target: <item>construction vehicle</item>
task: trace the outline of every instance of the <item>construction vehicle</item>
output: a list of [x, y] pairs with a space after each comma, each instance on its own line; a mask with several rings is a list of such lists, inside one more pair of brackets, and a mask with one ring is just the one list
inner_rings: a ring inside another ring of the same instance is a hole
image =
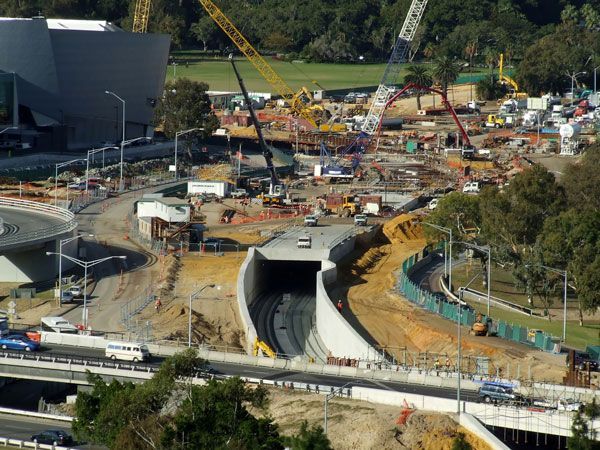
[[505, 126], [505, 120], [503, 117], [493, 114], [491, 114], [487, 116], [486, 125], [486, 127], [501, 128]]
[[504, 57], [503, 53], [500, 53], [499, 64], [499, 82], [504, 85], [510, 86], [509, 91], [506, 96], [502, 99], [497, 102], [500, 104], [506, 100], [511, 99], [516, 99], [520, 100], [525, 99], [528, 97], [527, 93], [519, 92], [519, 87], [516, 81], [510, 77], [506, 75], [503, 71], [503, 65]]
[[380, 83], [376, 92], [365, 120], [362, 126], [361, 130], [371, 137], [380, 127], [381, 121], [389, 100], [393, 96], [396, 89], [394, 85], [400, 73], [401, 64], [405, 61], [411, 43], [414, 37], [427, 3], [427, 0], [412, 0], [412, 2], [402, 28], [397, 39]]
[[263, 206], [271, 206], [282, 205], [286, 196], [286, 191], [285, 187], [280, 181], [275, 170], [273, 163], [273, 154], [267, 145], [263, 135], [262, 130], [251, 101], [248, 92], [236, 66], [232, 53], [229, 57], [230, 61], [248, 107], [251, 119], [258, 137], [260, 147], [270, 175], [270, 179], [269, 192], [261, 194]]
[[259, 353], [262, 352], [263, 356], [267, 356], [271, 358], [276, 359], [276, 353], [272, 350], [268, 344], [263, 341], [262, 341], [257, 338], [256, 337], [254, 342], [253, 349], [253, 355], [255, 356], [259, 356]]
[[471, 330], [471, 334], [475, 335], [476, 336], [486, 336], [488, 333], [488, 320], [492, 320], [490, 319], [486, 319], [486, 321], [483, 321], [483, 317], [481, 314], [477, 314], [476, 319], [476, 320], [473, 324]]
[[336, 214], [340, 217], [347, 217], [354, 216], [361, 212], [360, 204], [357, 203], [355, 196], [342, 194], [327, 194], [325, 207], [327, 214]]
[[135, 33], [146, 33], [148, 25], [151, 4], [152, 0], [137, 0], [135, 5], [133, 26], [132, 27], [132, 31]]
[[249, 42], [225, 14], [210, 0], [199, 0], [201, 4], [210, 16], [215, 22], [225, 33], [252, 64], [256, 69], [283, 99], [289, 106], [293, 113], [304, 118], [315, 128], [322, 120], [323, 108], [311, 108], [312, 96], [307, 96], [308, 89], [303, 88], [296, 92], [277, 74], [271, 66]]

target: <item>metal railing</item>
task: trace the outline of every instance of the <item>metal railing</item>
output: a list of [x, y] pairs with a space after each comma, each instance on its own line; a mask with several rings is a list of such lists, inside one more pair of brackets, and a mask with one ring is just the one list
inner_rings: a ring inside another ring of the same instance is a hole
[[73, 213], [65, 209], [42, 203], [25, 200], [18, 200], [4, 197], [0, 197], [0, 208], [13, 208], [52, 216], [63, 220], [63, 223], [54, 225], [47, 227], [41, 227], [35, 230], [29, 232], [14, 234], [4, 237], [0, 237], [0, 249], [22, 243], [28, 243], [32, 241], [49, 238], [71, 231], [77, 227], [77, 222], [74, 217]]

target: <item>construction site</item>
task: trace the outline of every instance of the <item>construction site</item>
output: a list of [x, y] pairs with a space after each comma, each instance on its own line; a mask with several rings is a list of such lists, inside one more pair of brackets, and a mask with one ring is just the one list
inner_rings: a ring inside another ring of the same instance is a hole
[[[121, 265], [88, 274], [86, 263], [58, 273], [58, 281], [33, 279], [28, 283], [6, 280], [0, 283], [0, 308], [15, 329], [31, 331], [48, 315], [73, 323], [81, 336], [130, 341], [254, 357], [266, 364], [321, 365], [321, 374], [352, 369], [430, 378], [443, 387], [458, 385], [459, 406], [461, 379], [469, 387], [486, 383], [514, 387], [529, 402], [514, 406], [532, 412], [533, 400], [543, 397], [554, 405], [568, 395], [582, 402], [598, 397], [600, 342], [583, 335], [567, 343], [566, 330], [583, 317], [564, 286], [564, 303], [547, 308], [529, 306], [524, 289], [509, 301], [494, 297], [496, 307], [536, 319], [564, 319], [564, 337], [527, 323], [528, 317], [514, 323], [490, 313], [491, 247], [488, 243], [487, 279], [465, 248], [452, 257], [453, 230], [427, 222], [449, 195], [477, 196], [487, 186], [503, 190], [513, 178], [538, 163], [559, 177], [596, 141], [600, 117], [600, 92], [581, 92], [580, 97], [528, 96], [504, 68], [504, 54], [498, 54], [497, 78], [504, 96], [497, 100], [478, 100], [475, 83], [454, 84], [401, 82], [400, 75], [428, 1], [413, 0], [379, 86], [365, 92], [329, 93], [325, 90], [292, 89], [212, 0], [199, 0], [206, 13], [231, 40], [237, 51], [228, 58], [240, 89], [233, 92], [207, 92], [218, 124], [212, 135], [177, 147], [177, 137], [200, 128], [176, 132], [174, 162], [172, 140], [158, 136], [148, 148], [152, 157], [119, 158], [118, 147], [109, 146], [107, 161], [88, 158], [5, 170], [0, 181], [0, 197], [60, 207], [75, 215], [81, 240], [75, 256], [123, 259]], [[331, 441], [335, 448], [386, 448], [449, 449], [460, 432], [475, 449], [499, 448], [445, 414], [431, 413], [404, 400], [402, 407], [337, 397], [331, 408]], [[284, 431], [298, 429], [300, 416], [313, 424], [320, 424], [323, 393], [293, 391], [294, 381], [285, 390], [272, 388], [270, 414]], [[245, 57], [273, 89], [270, 93], [249, 93], [236, 64]], [[152, 1], [137, 0], [134, 32], [147, 33]], [[476, 300], [462, 296], [473, 273], [486, 279], [487, 311], [483, 292], [475, 291]], [[481, 226], [459, 216], [457, 228], [476, 248]], [[63, 293], [85, 282], [82, 314], [79, 302], [65, 301]], [[426, 239], [426, 228], [432, 225], [450, 238]], [[597, 326], [600, 312], [585, 312], [587, 326]], [[325, 412], [327, 424], [327, 402], [352, 381], [326, 393]], [[28, 302], [16, 301], [19, 289], [32, 289]], [[21, 171], [31, 169], [40, 175], [21, 182]], [[0, 245], [5, 230], [0, 220]], [[500, 263], [493, 270], [509, 271]], [[64, 239], [56, 242], [61, 253]]]

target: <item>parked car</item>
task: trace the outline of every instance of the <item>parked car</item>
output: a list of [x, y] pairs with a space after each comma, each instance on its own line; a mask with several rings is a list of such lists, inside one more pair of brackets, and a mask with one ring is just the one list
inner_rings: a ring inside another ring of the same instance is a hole
[[63, 290], [61, 296], [61, 303], [68, 303], [72, 302], [74, 298], [74, 293], [69, 290]]
[[13, 334], [0, 338], [0, 347], [4, 350], [8, 349], [13, 350], [24, 350], [28, 352], [32, 351], [36, 351], [40, 349], [40, 344], [30, 339], [23, 335], [15, 335]]
[[506, 385], [489, 383], [485, 383], [478, 389], [478, 394], [479, 400], [488, 403], [517, 403], [523, 401], [522, 397], [514, 392], [512, 388]]
[[32, 441], [39, 444], [47, 444], [56, 446], [59, 445], [72, 445], [74, 441], [71, 435], [66, 432], [62, 430], [46, 430], [34, 435], [31, 438]]
[[231, 192], [231, 197], [234, 198], [246, 198], [248, 195], [247, 190], [243, 188], [239, 188], [234, 190]]
[[582, 410], [584, 406], [583, 403], [577, 401], [573, 399], [561, 399], [563, 400], [558, 400], [556, 404], [556, 409], [560, 411], [578, 411]]

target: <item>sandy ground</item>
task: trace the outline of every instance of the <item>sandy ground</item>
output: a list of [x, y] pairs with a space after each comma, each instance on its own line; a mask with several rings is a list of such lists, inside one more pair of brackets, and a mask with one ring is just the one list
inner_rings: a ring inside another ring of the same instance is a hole
[[[410, 415], [405, 425], [398, 425], [398, 420], [402, 412], [402, 408], [338, 398], [328, 401], [328, 435], [335, 449], [395, 449], [450, 450], [452, 446], [452, 441], [459, 431], [465, 433], [467, 440], [478, 450], [488, 450], [489, 446], [458, 425], [450, 416], [446, 415], [417, 411]], [[288, 390], [284, 391], [271, 389], [268, 413], [280, 426], [281, 433], [289, 435], [296, 433], [304, 419], [310, 424], [323, 426], [324, 414], [324, 399], [322, 395]], [[401, 432], [396, 440], [396, 428]]]
[[[471, 85], [468, 84], [452, 85], [447, 92], [448, 99], [453, 106], [464, 105], [471, 99], [476, 97], [475, 87], [472, 88], [472, 98], [471, 95]], [[417, 104], [416, 97], [411, 97], [409, 98], [405, 98], [395, 101], [388, 110], [387, 114], [391, 116], [406, 115], [413, 115], [417, 113]], [[434, 95], [428, 94], [421, 97], [421, 107], [424, 109], [430, 108], [434, 106], [437, 108], [443, 106], [440, 95]]]
[[[402, 361], [406, 351], [411, 352], [425, 352], [456, 357], [456, 324], [416, 307], [392, 290], [395, 284], [394, 272], [400, 268], [403, 261], [426, 245], [421, 228], [411, 215], [401, 215], [386, 224], [377, 241], [354, 260], [348, 262], [340, 270], [341, 276], [334, 295], [342, 295], [347, 289], [347, 298], [351, 311], [379, 344]], [[491, 358], [492, 370], [499, 369], [506, 375], [516, 376], [517, 365], [520, 364], [520, 377], [527, 377], [531, 365], [531, 375], [538, 380], [561, 381], [565, 371], [564, 358], [534, 350], [522, 345], [518, 345], [496, 338], [470, 336], [467, 329], [463, 327], [462, 349], [465, 356], [485, 355]]]

